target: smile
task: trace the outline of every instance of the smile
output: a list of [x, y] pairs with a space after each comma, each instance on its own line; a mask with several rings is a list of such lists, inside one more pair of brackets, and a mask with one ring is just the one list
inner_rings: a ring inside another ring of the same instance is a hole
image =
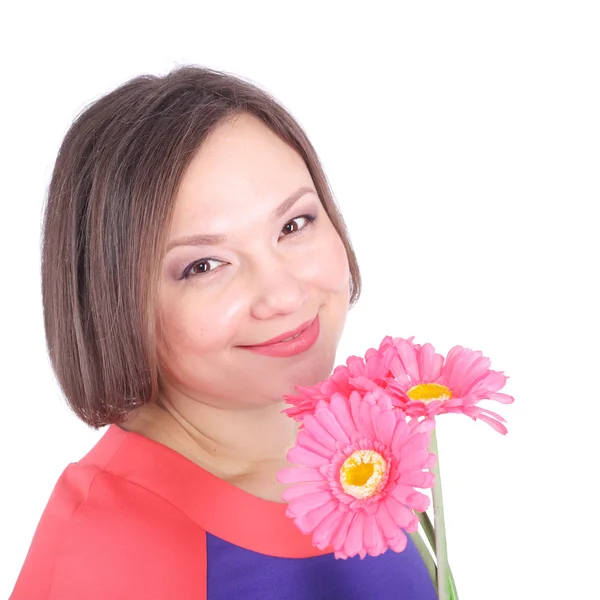
[[241, 348], [248, 350], [252, 352], [268, 356], [281, 357], [288, 357], [303, 353], [313, 346], [319, 337], [320, 329], [319, 315], [315, 319], [302, 325], [294, 332], [287, 332], [262, 344], [249, 346], [241, 346]]

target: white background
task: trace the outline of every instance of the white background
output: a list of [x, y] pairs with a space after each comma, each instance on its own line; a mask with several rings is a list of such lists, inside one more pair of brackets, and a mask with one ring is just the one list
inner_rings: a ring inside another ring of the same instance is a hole
[[9, 596], [54, 483], [68, 463], [79, 459], [102, 436], [75, 419], [62, 400], [45, 354], [39, 276], [39, 229], [45, 191], [58, 147], [73, 118], [85, 105], [137, 74], [166, 72], [178, 64], [195, 63], [241, 74], [274, 93], [303, 124], [321, 157], [351, 234], [365, 281], [362, 299], [350, 314], [337, 362], [378, 344], [386, 333], [432, 343], [444, 355], [455, 343], [481, 350], [511, 377], [504, 391], [517, 397], [513, 406], [487, 405], [507, 417], [510, 432], [505, 438], [484, 424], [451, 414], [439, 422], [439, 435], [450, 558], [461, 599], [600, 598], [598, 578], [597, 463], [599, 293], [598, 287], [600, 172], [600, 22], [597, 2], [512, 1], [494, 2], [251, 2], [53, 2], [19, 3], [1, 10], [1, 132], [0, 301], [2, 407], [0, 521], [0, 598]]

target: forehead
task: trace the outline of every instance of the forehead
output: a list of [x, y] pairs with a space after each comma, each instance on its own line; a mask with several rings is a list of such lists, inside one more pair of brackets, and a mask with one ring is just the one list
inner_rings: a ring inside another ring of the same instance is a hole
[[175, 200], [175, 210], [173, 228], [178, 229], [193, 221], [209, 223], [219, 229], [221, 220], [225, 226], [232, 215], [241, 210], [245, 212], [254, 207], [264, 214], [268, 213], [292, 192], [302, 185], [312, 185], [312, 179], [301, 156], [258, 119], [249, 115], [241, 115], [234, 120], [223, 123], [214, 130], [197, 152], [185, 173]]

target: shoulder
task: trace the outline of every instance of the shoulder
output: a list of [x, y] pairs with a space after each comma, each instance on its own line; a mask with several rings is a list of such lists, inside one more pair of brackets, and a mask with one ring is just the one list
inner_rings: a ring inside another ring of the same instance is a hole
[[[145, 488], [92, 465], [73, 463], [66, 468], [57, 482], [38, 526], [12, 598], [86, 599], [107, 598], [197, 598], [199, 590], [205, 587], [205, 533], [184, 514], [160, 496]], [[29, 592], [18, 594], [20, 582]]]
[[[175, 506], [153, 491], [136, 483], [94, 467], [72, 464], [63, 474], [55, 489], [56, 496], [54, 500], [57, 509], [60, 504], [71, 509], [65, 533], [69, 533], [72, 541], [82, 545], [87, 544], [90, 538], [83, 534], [92, 533], [97, 541], [105, 540], [115, 550], [136, 544], [138, 554], [144, 554], [144, 548], [158, 544], [165, 547], [173, 543], [174, 535], [180, 545], [185, 538], [193, 539], [203, 531]], [[52, 506], [53, 497], [48, 505]]]

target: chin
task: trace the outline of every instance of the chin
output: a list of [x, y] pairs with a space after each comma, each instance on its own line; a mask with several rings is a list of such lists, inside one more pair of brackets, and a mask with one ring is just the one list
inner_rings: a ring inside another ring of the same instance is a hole
[[335, 348], [318, 349], [315, 347], [314, 355], [308, 360], [293, 370], [292, 378], [292, 391], [289, 393], [297, 393], [294, 386], [298, 385], [305, 386], [311, 386], [323, 381], [329, 377], [334, 367], [336, 354]]

